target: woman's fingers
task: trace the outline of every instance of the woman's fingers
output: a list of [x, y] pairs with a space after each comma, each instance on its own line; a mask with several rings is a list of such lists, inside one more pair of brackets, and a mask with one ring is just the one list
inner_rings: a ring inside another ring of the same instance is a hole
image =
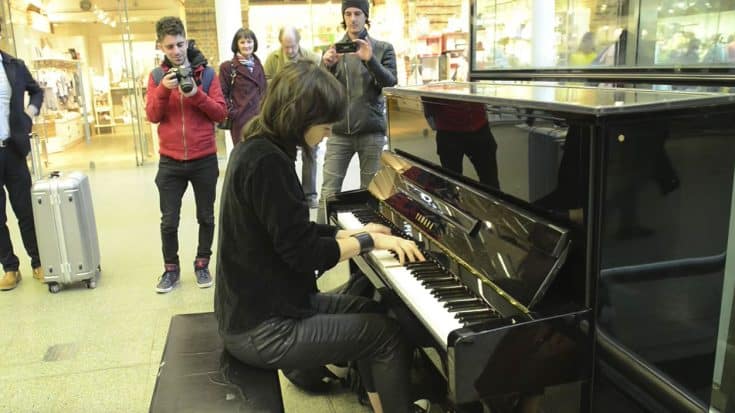
[[407, 261], [411, 262], [420, 261], [424, 261], [425, 258], [420, 250], [414, 241], [397, 238], [397, 243], [395, 251], [399, 256], [399, 262], [403, 265]]

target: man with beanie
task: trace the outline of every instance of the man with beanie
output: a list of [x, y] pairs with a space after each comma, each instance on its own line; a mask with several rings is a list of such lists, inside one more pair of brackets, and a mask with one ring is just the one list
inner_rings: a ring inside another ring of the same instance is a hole
[[353, 155], [357, 152], [360, 163], [360, 186], [365, 189], [379, 168], [380, 162], [380, 155], [386, 142], [386, 122], [384, 114], [385, 101], [382, 95], [382, 88], [393, 86], [397, 83], [396, 59], [393, 46], [389, 43], [377, 40], [369, 36], [366, 27], [370, 25], [368, 0], [342, 0], [342, 25], [347, 32], [340, 42], [354, 42], [357, 46], [357, 52], [340, 54], [332, 44], [322, 56], [322, 65], [330, 71], [346, 88], [348, 99], [348, 108], [343, 120], [333, 125], [332, 136], [328, 138], [323, 171], [323, 182], [317, 219], [321, 224], [326, 222], [325, 204], [327, 197], [342, 190], [342, 184], [348, 167]]
[[[197, 285], [201, 288], [210, 287], [213, 283], [208, 267], [214, 234], [214, 205], [217, 179], [219, 174], [214, 124], [223, 121], [228, 114], [219, 80], [201, 52], [186, 39], [183, 23], [179, 17], [162, 17], [156, 24], [157, 43], [165, 57], [161, 66], [153, 71], [149, 77], [146, 95], [146, 113], [150, 122], [159, 123], [158, 129], [160, 160], [155, 182], [158, 188], [161, 214], [161, 233], [164, 270], [156, 287], [158, 293], [168, 293], [178, 284], [180, 276], [178, 249], [178, 229], [182, 199], [190, 181], [193, 188], [196, 205], [196, 214], [199, 227], [197, 252], [194, 262], [194, 271]], [[158, 79], [156, 73], [165, 73]], [[193, 85], [185, 84], [193, 81]]]

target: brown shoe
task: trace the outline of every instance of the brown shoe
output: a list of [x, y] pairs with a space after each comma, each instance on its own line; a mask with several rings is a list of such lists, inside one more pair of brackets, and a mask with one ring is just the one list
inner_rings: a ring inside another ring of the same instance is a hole
[[2, 279], [0, 279], [0, 290], [5, 291], [14, 289], [21, 280], [21, 275], [19, 271], [7, 271]]
[[34, 278], [42, 282], [44, 281], [44, 276], [43, 267], [39, 266], [40, 267], [33, 268], [33, 278]]

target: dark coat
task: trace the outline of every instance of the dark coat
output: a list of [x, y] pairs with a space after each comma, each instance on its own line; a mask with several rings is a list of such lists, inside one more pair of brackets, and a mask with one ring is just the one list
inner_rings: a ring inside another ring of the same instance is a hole
[[267, 85], [264, 69], [258, 57], [253, 55], [255, 63], [252, 74], [248, 68], [239, 62], [236, 56], [220, 65], [219, 78], [225, 100], [230, 92], [231, 74], [234, 67], [236, 74], [228, 105], [228, 114], [232, 122], [231, 130], [233, 142], [239, 142], [241, 130], [247, 122], [259, 113], [261, 100], [265, 94]]
[[235, 146], [229, 158], [221, 193], [214, 309], [219, 322], [219, 330], [223, 335], [238, 334], [245, 332], [272, 316], [280, 316], [301, 318], [310, 316], [314, 313], [309, 303], [310, 295], [317, 292], [315, 272], [320, 274], [338, 263], [340, 252], [336, 239], [337, 227], [317, 224], [309, 221], [309, 211], [304, 194], [294, 167], [294, 159], [272, 140], [262, 137], [252, 137]]
[[29, 104], [32, 104], [40, 111], [43, 100], [43, 90], [33, 78], [30, 72], [23, 61], [12, 56], [4, 52], [0, 51], [2, 58], [2, 63], [12, 90], [10, 102], [10, 114], [9, 118], [10, 138], [13, 142], [13, 146], [23, 158], [30, 152], [30, 136], [32, 128], [32, 120], [24, 111], [25, 107], [24, 102], [25, 94], [26, 90], [30, 96], [30, 100]]
[[[397, 85], [397, 66], [394, 48], [390, 43], [377, 40], [368, 36], [367, 31], [363, 31], [359, 38], [369, 41], [372, 47], [373, 54], [370, 60], [364, 62], [354, 54], [346, 54], [342, 56], [339, 62], [329, 69], [346, 88], [348, 107], [346, 115], [343, 119], [333, 125], [333, 133], [341, 135], [359, 135], [371, 133], [386, 133], [385, 102], [382, 92], [382, 88]], [[351, 41], [346, 34], [339, 42]]]

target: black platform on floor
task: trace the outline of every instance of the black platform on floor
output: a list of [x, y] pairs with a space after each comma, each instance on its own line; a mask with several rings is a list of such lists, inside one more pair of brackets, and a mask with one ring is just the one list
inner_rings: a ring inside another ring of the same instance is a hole
[[265, 370], [246, 365], [236, 359], [224, 351], [222, 341], [217, 330], [217, 321], [213, 313], [176, 315], [172, 317], [166, 342], [150, 407], [150, 413], [179, 412], [239, 412], [243, 413], [258, 412], [278, 413], [283, 411], [283, 404], [277, 370]]

